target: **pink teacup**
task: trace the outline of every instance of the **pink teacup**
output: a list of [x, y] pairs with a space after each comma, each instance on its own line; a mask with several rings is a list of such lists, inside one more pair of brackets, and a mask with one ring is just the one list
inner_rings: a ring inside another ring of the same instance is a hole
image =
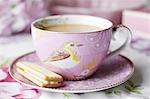
[[[94, 73], [101, 65], [101, 64], [106, 57], [111, 57], [109, 56], [117, 55], [119, 51], [120, 51], [126, 47], [129, 42], [130, 44], [131, 37], [131, 33], [129, 29], [123, 25], [115, 26], [108, 20], [103, 18], [90, 16], [82, 15], [58, 15], [56, 16], [51, 16], [43, 18], [37, 20], [32, 23], [32, 33], [33, 41], [36, 51], [36, 52], [40, 59], [45, 65], [47, 68], [63, 76], [65, 79], [70, 80], [79, 80], [84, 79], [88, 77]], [[61, 24], [80, 24], [89, 25], [93, 26], [100, 27], [100, 29], [95, 31], [89, 31], [76, 33], [51, 31], [45, 30], [45, 27], [53, 25], [59, 25]], [[111, 48], [109, 51], [110, 43], [111, 42], [120, 42], [123, 38], [124, 42], [118, 44], [116, 49], [113, 52]], [[115, 36], [119, 36], [118, 40], [113, 37]]]

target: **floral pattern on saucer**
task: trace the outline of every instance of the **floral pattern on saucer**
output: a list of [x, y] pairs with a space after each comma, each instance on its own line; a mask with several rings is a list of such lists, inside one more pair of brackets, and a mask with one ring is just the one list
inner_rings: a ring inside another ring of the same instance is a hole
[[64, 81], [65, 86], [63, 87], [52, 89], [54, 88], [45, 88], [39, 87], [16, 72], [16, 67], [15, 63], [19, 61], [28, 61], [36, 63], [42, 65], [40, 66], [44, 65], [42, 63], [41, 64], [39, 59], [34, 52], [23, 55], [14, 61], [10, 68], [10, 73], [14, 79], [21, 83], [31, 87], [47, 91], [52, 92], [75, 93], [82, 93], [96, 91], [107, 89], [121, 84], [128, 80], [132, 75], [134, 71], [134, 67], [131, 61], [126, 58], [123, 56], [119, 55], [105, 60], [103, 64], [95, 74], [91, 77], [85, 80], [77, 81]]

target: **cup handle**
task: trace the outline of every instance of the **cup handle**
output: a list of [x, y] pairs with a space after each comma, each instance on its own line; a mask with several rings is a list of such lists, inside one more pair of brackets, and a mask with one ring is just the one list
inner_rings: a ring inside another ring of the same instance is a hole
[[132, 37], [132, 33], [130, 29], [127, 27], [123, 25], [116, 25], [118, 26], [114, 26], [112, 29], [112, 37], [110, 47], [111, 50], [109, 54], [108, 52], [107, 58], [108, 56], [109, 58], [113, 56], [117, 55], [128, 46], [130, 45]]

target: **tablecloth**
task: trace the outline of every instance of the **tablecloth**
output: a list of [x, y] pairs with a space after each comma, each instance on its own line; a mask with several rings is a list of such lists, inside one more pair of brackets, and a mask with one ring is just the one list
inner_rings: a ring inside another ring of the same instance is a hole
[[114, 88], [109, 89], [102, 91], [88, 93], [78, 94], [58, 93], [49, 92], [45, 92], [37, 89], [31, 88], [24, 86], [12, 79], [8, 73], [8, 67], [12, 61], [14, 59], [19, 56], [23, 54], [34, 50], [34, 48], [32, 42], [31, 35], [29, 34], [22, 34], [20, 35], [12, 36], [8, 37], [4, 37], [0, 38], [0, 99], [54, 99], [52, 98], [59, 99], [85, 99], [83, 98], [90, 99], [150, 99], [150, 76], [149, 78], [150, 72], [150, 39], [143, 38], [139, 37], [135, 37], [133, 38], [131, 46], [124, 50], [121, 54], [122, 54], [132, 60], [135, 66], [135, 70], [134, 74], [131, 79], [128, 80], [128, 81], [121, 85]]

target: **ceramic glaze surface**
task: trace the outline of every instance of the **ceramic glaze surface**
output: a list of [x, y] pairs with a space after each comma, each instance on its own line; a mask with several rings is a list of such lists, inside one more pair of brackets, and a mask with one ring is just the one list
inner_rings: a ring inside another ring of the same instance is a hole
[[[109, 21], [105, 19], [87, 16], [75, 16], [71, 15], [73, 16], [61, 16], [51, 17], [44, 19], [39, 20], [34, 22], [32, 26], [32, 35], [33, 41], [36, 51], [36, 53], [39, 57], [42, 62], [53, 71], [58, 73], [62, 75], [65, 78], [71, 80], [76, 80], [83, 79], [93, 74], [97, 69], [106, 56], [109, 49], [110, 42], [111, 40], [112, 28], [112, 23]], [[100, 29], [97, 31], [84, 32], [74, 33], [68, 32], [70, 33], [64, 32], [57, 32], [45, 30], [44, 26], [45, 27], [51, 25], [65, 24], [69, 24], [70, 23], [79, 24], [84, 24], [91, 25], [99, 27], [100, 25]]]

